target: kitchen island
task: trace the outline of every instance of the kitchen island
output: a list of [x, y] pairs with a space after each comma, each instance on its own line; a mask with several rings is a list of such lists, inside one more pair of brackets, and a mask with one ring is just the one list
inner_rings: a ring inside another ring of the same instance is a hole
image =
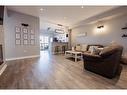
[[60, 54], [65, 53], [65, 52], [68, 48], [68, 42], [52, 42], [51, 48], [51, 52], [54, 54]]

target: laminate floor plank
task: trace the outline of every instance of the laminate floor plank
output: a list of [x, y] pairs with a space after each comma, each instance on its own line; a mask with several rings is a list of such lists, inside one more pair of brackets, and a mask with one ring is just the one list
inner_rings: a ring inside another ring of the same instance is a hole
[[123, 69], [121, 75], [113, 79], [108, 79], [101, 76], [85, 70], [83, 68], [83, 62], [81, 61], [75, 62], [71, 60], [67, 59], [66, 59], [64, 55], [53, 55], [51, 54], [47, 51], [42, 51], [41, 53], [41, 57], [39, 58], [33, 58], [20, 60], [10, 61], [7, 62], [8, 67], [6, 69], [0, 77], [0, 89], [126, 89], [127, 87], [127, 66], [125, 65], [123, 65]]

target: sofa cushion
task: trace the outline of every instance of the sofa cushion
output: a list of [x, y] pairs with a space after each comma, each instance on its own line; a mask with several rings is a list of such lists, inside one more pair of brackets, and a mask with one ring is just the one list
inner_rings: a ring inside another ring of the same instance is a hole
[[100, 52], [105, 48], [99, 48], [97, 49], [101, 51]]
[[104, 48], [100, 53], [99, 55], [102, 56], [106, 56], [111, 54], [113, 49], [113, 47], [109, 46], [108, 46], [104, 47]]

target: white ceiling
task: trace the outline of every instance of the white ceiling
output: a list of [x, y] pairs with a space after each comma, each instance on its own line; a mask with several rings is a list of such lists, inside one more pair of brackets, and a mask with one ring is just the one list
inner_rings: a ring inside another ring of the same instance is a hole
[[[81, 8], [81, 6], [8, 6], [7, 8], [11, 10], [26, 14], [38, 17], [40, 17], [40, 27], [42, 30], [46, 30], [48, 26], [49, 27], [54, 27], [54, 24], [61, 24], [65, 26], [71, 26], [81, 21], [96, 15], [100, 14], [104, 12], [112, 9], [116, 7], [110, 6], [84, 6], [84, 8]], [[39, 9], [43, 8], [44, 10], [42, 11]]]

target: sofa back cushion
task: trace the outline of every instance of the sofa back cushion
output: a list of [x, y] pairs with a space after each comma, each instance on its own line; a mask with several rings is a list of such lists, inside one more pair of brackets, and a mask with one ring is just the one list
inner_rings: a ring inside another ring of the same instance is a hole
[[112, 54], [117, 51], [121, 49], [121, 51], [123, 47], [119, 45], [114, 44], [116, 45], [112, 44], [114, 45], [110, 45], [106, 47], [104, 47], [104, 48], [99, 54], [99, 55], [104, 57], [105, 56], [111, 55]]
[[81, 51], [81, 46], [80, 45], [76, 45], [75, 50], [77, 51]]
[[89, 45], [85, 44], [82, 44], [81, 47], [81, 51], [87, 51], [87, 46]]

